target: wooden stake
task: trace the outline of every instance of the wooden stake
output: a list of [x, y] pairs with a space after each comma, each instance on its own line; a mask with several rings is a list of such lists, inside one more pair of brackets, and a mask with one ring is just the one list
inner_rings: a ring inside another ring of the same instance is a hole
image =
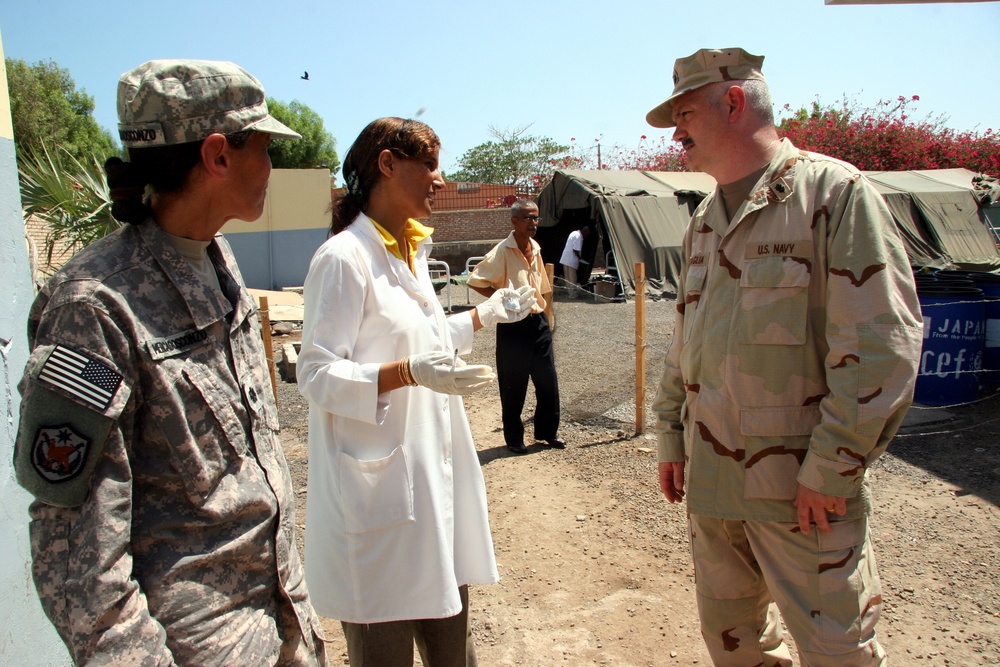
[[555, 292], [554, 273], [554, 264], [550, 263], [544, 265], [549, 284], [554, 288], [547, 301], [545, 312], [549, 321], [550, 329], [554, 334], [556, 325], [554, 315], [553, 304]]
[[267, 364], [269, 370], [272, 388], [276, 406], [278, 401], [278, 397], [276, 379], [276, 365], [274, 361], [269, 314], [269, 310], [268, 297], [261, 295], [259, 298], [259, 302], [262, 330], [262, 336]]
[[645, 309], [646, 285], [645, 266], [643, 262], [636, 262], [635, 267], [635, 351], [636, 372], [635, 377], [636, 398], [635, 403], [636, 435], [640, 435], [644, 432], [645, 420], [646, 350], [646, 326]]

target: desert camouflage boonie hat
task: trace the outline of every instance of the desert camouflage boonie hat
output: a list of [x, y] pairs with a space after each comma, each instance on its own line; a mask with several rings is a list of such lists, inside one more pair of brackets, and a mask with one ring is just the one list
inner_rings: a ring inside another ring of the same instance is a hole
[[245, 70], [232, 62], [195, 60], [151, 60], [125, 73], [119, 79], [117, 102], [120, 140], [125, 147], [147, 147], [199, 142], [216, 132], [225, 134], [247, 130], [265, 132], [277, 138], [300, 138], [300, 135], [269, 115], [263, 87], [259, 81]]
[[674, 88], [672, 95], [664, 102], [649, 112], [645, 118], [652, 127], [665, 128], [674, 127], [673, 112], [673, 101], [681, 95], [711, 83], [736, 80], [746, 80], [750, 79], [765, 80], [761, 70], [764, 57], [750, 54], [740, 48], [728, 48], [724, 49], [702, 49], [688, 57], [676, 59], [673, 71]]

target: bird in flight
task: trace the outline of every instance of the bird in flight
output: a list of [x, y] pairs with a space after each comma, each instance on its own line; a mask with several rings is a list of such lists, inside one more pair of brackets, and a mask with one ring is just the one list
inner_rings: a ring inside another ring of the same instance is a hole
[[309, 80], [309, 75], [308, 71], [304, 71], [304, 73], [300, 78], [304, 80]]

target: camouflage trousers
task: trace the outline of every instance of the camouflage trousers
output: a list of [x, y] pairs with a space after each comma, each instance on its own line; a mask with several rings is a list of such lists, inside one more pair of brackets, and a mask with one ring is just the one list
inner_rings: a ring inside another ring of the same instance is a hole
[[757, 665], [790, 667], [793, 663], [780, 626], [779, 613], [794, 639], [802, 667], [842, 667], [886, 665], [885, 653], [875, 639], [875, 626], [882, 610], [881, 588], [865, 518], [831, 523], [832, 533], [824, 535], [814, 528], [809, 535], [803, 535], [797, 524], [733, 520], [688, 515], [701, 630], [714, 664], [720, 667], [749, 667]]

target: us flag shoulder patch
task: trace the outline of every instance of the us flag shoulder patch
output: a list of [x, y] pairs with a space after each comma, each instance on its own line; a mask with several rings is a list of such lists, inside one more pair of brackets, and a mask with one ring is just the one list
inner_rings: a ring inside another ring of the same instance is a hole
[[122, 376], [107, 365], [83, 353], [58, 345], [57, 344], [44, 364], [38, 376], [39, 380], [74, 397], [80, 402], [100, 412], [104, 412], [108, 408], [122, 381]]

